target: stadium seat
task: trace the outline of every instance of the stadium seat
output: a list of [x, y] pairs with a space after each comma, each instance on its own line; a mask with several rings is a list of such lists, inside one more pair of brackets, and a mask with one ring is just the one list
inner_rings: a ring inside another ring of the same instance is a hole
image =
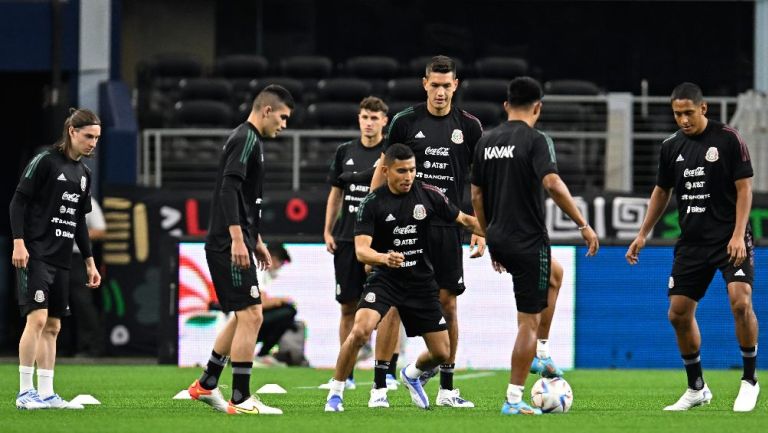
[[176, 103], [173, 110], [172, 121], [172, 126], [179, 128], [227, 128], [231, 127], [232, 121], [232, 110], [229, 105], [219, 101], [201, 100], [195, 100], [191, 101], [181, 101]]
[[268, 70], [269, 63], [264, 57], [256, 55], [229, 55], [217, 59], [214, 65], [213, 76], [231, 79], [246, 79], [250, 80], [264, 76]]
[[594, 83], [586, 80], [563, 79], [561, 80], [551, 80], [544, 83], [544, 90], [546, 94], [563, 95], [597, 95], [602, 93], [601, 89]]
[[487, 57], [479, 59], [475, 62], [475, 72], [478, 78], [492, 78], [503, 79], [508, 81], [516, 77], [526, 75], [528, 71], [528, 63], [525, 59], [514, 57]]
[[399, 78], [388, 81], [388, 89], [387, 102], [402, 101], [424, 101], [426, 98], [426, 93], [423, 86], [421, 78]]
[[393, 58], [384, 56], [360, 56], [348, 59], [345, 63], [344, 69], [347, 74], [352, 77], [370, 79], [381, 79], [386, 80], [391, 79], [397, 76], [399, 72], [399, 64], [397, 60]]
[[282, 73], [286, 76], [293, 78], [306, 79], [304, 78], [320, 79], [327, 78], [331, 76], [333, 69], [333, 64], [330, 58], [323, 56], [293, 56], [284, 58], [280, 62], [280, 68]]
[[292, 95], [295, 101], [298, 102], [304, 101], [305, 88], [303, 83], [296, 79], [285, 77], [265, 77], [260, 79], [251, 81], [251, 88], [254, 96], [266, 87], [271, 84], [279, 85], [287, 89]]
[[148, 60], [140, 62], [137, 66], [137, 78], [138, 100], [137, 107], [138, 119], [141, 127], [161, 127], [166, 125], [169, 120], [169, 114], [174, 104], [179, 98], [179, 81], [186, 78], [196, 78], [202, 76], [203, 70], [202, 64], [193, 55], [182, 53], [162, 53], [154, 56]]
[[317, 100], [324, 102], [353, 102], [358, 103], [364, 98], [372, 94], [372, 85], [367, 81], [355, 78], [332, 78], [321, 80], [318, 84], [318, 91]]
[[319, 102], [309, 105], [307, 112], [307, 122], [310, 126], [318, 128], [352, 129], [358, 127], [357, 117], [359, 110], [359, 103], [347, 102]]
[[180, 95], [179, 99], [183, 101], [200, 100], [213, 100], [228, 103], [232, 101], [233, 94], [232, 85], [226, 79], [208, 78], [194, 78], [190, 79], [183, 79], [179, 81]]
[[498, 104], [502, 104], [506, 99], [507, 93], [508, 81], [501, 79], [476, 78], [465, 80], [461, 82], [461, 101], [477, 101], [492, 102]]
[[465, 101], [457, 106], [479, 119], [484, 129], [490, 129], [500, 124], [504, 119], [504, 112], [501, 103], [496, 103], [480, 101]]

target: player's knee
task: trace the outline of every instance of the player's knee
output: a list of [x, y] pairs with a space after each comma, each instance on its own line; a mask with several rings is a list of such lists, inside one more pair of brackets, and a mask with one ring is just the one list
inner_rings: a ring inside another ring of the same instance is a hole
[[752, 305], [751, 300], [747, 297], [743, 297], [731, 301], [731, 309], [733, 314], [735, 318], [739, 319], [740, 318], [746, 317], [751, 314], [752, 310]]
[[43, 333], [49, 336], [53, 337], [57, 337], [61, 329], [61, 322], [57, 320], [55, 321], [48, 320], [45, 324], [43, 329]]
[[446, 320], [451, 321], [455, 318], [456, 314], [457, 307], [456, 296], [450, 295], [441, 296], [440, 300]]
[[349, 339], [350, 337], [354, 345], [357, 346], [361, 346], [369, 340], [372, 333], [372, 329], [368, 329], [363, 326], [355, 325], [350, 333]]
[[255, 306], [253, 306], [237, 312], [236, 314], [238, 322], [250, 327], [259, 326], [263, 323], [263, 316], [262, 309]]
[[692, 317], [688, 311], [675, 308], [670, 308], [668, 311], [668, 319], [671, 324], [676, 328], [684, 327], [690, 325]]
[[449, 359], [450, 353], [450, 346], [446, 340], [446, 343], [444, 344], [437, 345], [430, 350], [430, 355], [433, 361], [440, 364], [444, 363]]
[[26, 327], [32, 331], [39, 333], [43, 331], [47, 321], [45, 316], [30, 313], [27, 317], [26, 322]]

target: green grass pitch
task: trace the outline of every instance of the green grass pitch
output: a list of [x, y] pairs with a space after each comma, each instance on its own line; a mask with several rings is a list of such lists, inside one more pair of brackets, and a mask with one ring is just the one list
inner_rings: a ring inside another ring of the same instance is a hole
[[[768, 432], [768, 398], [762, 395], [754, 412], [743, 414], [732, 413], [731, 409], [739, 384], [740, 371], [705, 371], [705, 377], [714, 395], [713, 404], [682, 413], [666, 413], [660, 409], [676, 400], [685, 388], [684, 371], [616, 370], [578, 370], [565, 373], [574, 391], [574, 403], [570, 413], [537, 417], [504, 417], [499, 414], [508, 380], [507, 371], [457, 371], [455, 385], [478, 406], [473, 409], [435, 408], [426, 412], [412, 405], [407, 390], [389, 391], [391, 409], [368, 409], [367, 404], [372, 371], [361, 371], [357, 373], [358, 389], [345, 392], [345, 413], [323, 413], [326, 391], [308, 388], [327, 381], [331, 371], [304, 368], [254, 369], [252, 391], [267, 383], [276, 383], [287, 389], [288, 394], [262, 395], [262, 401], [285, 410], [284, 416], [226, 416], [196, 401], [171, 399], [177, 392], [187, 387], [198, 375], [200, 370], [161, 366], [61, 365], [56, 368], [56, 391], [69, 400], [77, 394], [92, 394], [103, 403], [98, 406], [88, 406], [82, 411], [20, 411], [15, 408], [14, 400], [18, 387], [17, 365], [0, 364], [0, 388], [5, 396], [0, 405], [0, 432], [67, 432], [125, 432], [148, 433], [181, 432], [358, 432], [363, 433], [386, 432], [543, 432], [552, 433], [605, 432], [697, 432]], [[223, 373], [224, 397], [229, 398], [231, 374], [228, 369]], [[437, 377], [426, 387], [433, 404], [438, 384]], [[527, 391], [536, 378], [529, 375]]]

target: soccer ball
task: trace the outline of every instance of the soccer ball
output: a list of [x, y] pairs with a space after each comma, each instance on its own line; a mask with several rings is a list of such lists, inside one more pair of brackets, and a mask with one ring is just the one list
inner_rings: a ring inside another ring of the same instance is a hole
[[531, 389], [531, 401], [533, 406], [541, 409], [543, 413], [563, 413], [569, 410], [573, 401], [573, 395], [571, 387], [563, 378], [557, 377], [553, 378], [542, 378], [537, 381]]

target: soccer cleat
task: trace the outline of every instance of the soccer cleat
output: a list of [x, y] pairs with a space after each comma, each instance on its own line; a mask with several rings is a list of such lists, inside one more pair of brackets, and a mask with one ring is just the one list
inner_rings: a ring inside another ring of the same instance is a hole
[[327, 401], [325, 407], [325, 412], [343, 412], [344, 410], [342, 397], [338, 395], [332, 395]]
[[541, 358], [534, 356], [530, 371], [533, 374], [539, 374], [543, 377], [547, 378], [562, 377], [564, 373], [561, 369], [557, 367], [551, 357]]
[[226, 412], [230, 414], [239, 414], [262, 415], [279, 415], [283, 414], [282, 410], [265, 405], [256, 395], [252, 395], [250, 398], [238, 404], [235, 404], [231, 401], [229, 401]]
[[748, 412], [754, 409], [760, 390], [759, 383], [752, 384], [745, 380], [741, 380], [740, 390], [733, 406], [733, 411], [738, 412]]
[[430, 379], [436, 376], [440, 371], [440, 368], [441, 367], [437, 366], [432, 369], [424, 372], [420, 375], [419, 380], [421, 384], [422, 387], [426, 386]]
[[418, 407], [425, 409], [429, 409], [429, 399], [422, 386], [419, 378], [411, 379], [405, 374], [406, 368], [405, 366], [404, 368], [400, 370], [400, 377], [402, 382], [409, 390], [412, 402]]
[[32, 388], [18, 394], [16, 400], [16, 405], [17, 409], [28, 410], [46, 409], [50, 406], [42, 400], [36, 390]]
[[700, 390], [687, 389], [677, 402], [664, 408], [665, 411], [684, 411], [697, 406], [709, 404], [712, 398], [712, 394], [707, 385], [705, 384], [703, 388]]
[[387, 374], [386, 377], [386, 386], [388, 390], [397, 390], [399, 385], [399, 383], [396, 379], [392, 374]]
[[377, 407], [390, 408], [387, 395], [388, 388], [373, 388], [370, 392], [370, 398], [368, 404], [368, 408], [379, 408]]
[[533, 408], [529, 405], [523, 401], [516, 403], [511, 403], [505, 400], [501, 410], [501, 415], [542, 415], [542, 411], [537, 408]]
[[217, 387], [212, 390], [207, 390], [200, 385], [199, 380], [196, 380], [193, 384], [188, 387], [188, 392], [191, 398], [205, 403], [211, 406], [215, 409], [222, 412], [228, 412], [229, 403], [224, 398], [219, 388]]
[[62, 399], [58, 394], [54, 394], [43, 399], [43, 402], [47, 404], [49, 408], [54, 409], [84, 409], [83, 405], [79, 403], [75, 403]]
[[[345, 382], [345, 390], [354, 390], [356, 389], [356, 385], [354, 379], [347, 378]], [[332, 378], [327, 382], [318, 386], [318, 389], [323, 389], [327, 390], [330, 389], [333, 378]]]
[[476, 406], [472, 402], [464, 399], [460, 396], [460, 392], [458, 388], [451, 390], [441, 389], [440, 388], [438, 392], [436, 399], [436, 406], [444, 406], [462, 408], [473, 408]]

